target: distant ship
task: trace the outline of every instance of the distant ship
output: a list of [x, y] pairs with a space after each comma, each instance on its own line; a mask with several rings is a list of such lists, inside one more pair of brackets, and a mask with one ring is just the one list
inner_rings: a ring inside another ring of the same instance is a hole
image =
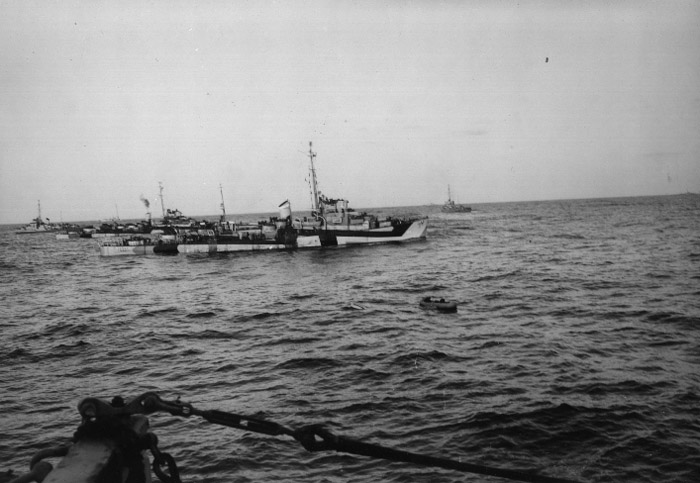
[[443, 204], [442, 208], [442, 212], [451, 213], [467, 213], [472, 211], [471, 207], [463, 204], [458, 204], [454, 202], [451, 198], [450, 188], [448, 184], [448, 200]]
[[[82, 229], [81, 236], [89, 238], [106, 238], [121, 237], [125, 240], [135, 236], [135, 242], [150, 236], [159, 238], [165, 235], [176, 235], [179, 229], [195, 228], [201, 223], [182, 214], [181, 210], [165, 208], [163, 200], [163, 185], [159, 182], [160, 198], [163, 216], [160, 222], [152, 220], [151, 211], [147, 212], [147, 219], [137, 222], [123, 223], [118, 217], [109, 222], [102, 223], [99, 227], [90, 226]], [[146, 208], [150, 210], [150, 202], [142, 196], [141, 200]], [[117, 241], [106, 246], [121, 246]], [[142, 243], [132, 243], [131, 246], [140, 246]], [[110, 250], [106, 250], [106, 255], [110, 255]], [[119, 250], [119, 255], [126, 250]]]
[[40, 201], [38, 201], [38, 216], [25, 226], [15, 231], [16, 234], [25, 234], [48, 233], [53, 233], [62, 231], [62, 226], [57, 224], [52, 224], [48, 218], [46, 222], [41, 218], [41, 208]]

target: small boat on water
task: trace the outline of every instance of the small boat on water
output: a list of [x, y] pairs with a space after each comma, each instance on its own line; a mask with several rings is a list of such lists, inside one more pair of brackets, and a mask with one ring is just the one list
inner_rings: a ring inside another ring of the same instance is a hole
[[472, 211], [471, 207], [463, 204], [458, 204], [453, 200], [452, 200], [450, 191], [450, 187], [448, 184], [448, 200], [443, 204], [442, 208], [442, 212], [449, 213], [468, 213]]
[[178, 252], [183, 253], [205, 253], [286, 249], [295, 248], [310, 248], [404, 242], [425, 238], [428, 224], [427, 217], [406, 218], [386, 217], [365, 213], [358, 213], [348, 206], [348, 201], [344, 199], [333, 199], [325, 196], [318, 189], [314, 162], [315, 154], [310, 143], [309, 155], [310, 163], [310, 182], [312, 194], [312, 206], [311, 217], [292, 218], [291, 206], [288, 200], [279, 205], [280, 216], [268, 221], [250, 225], [238, 225], [222, 222], [205, 231], [186, 233], [178, 245]]
[[426, 309], [435, 310], [441, 312], [457, 312], [457, 303], [453, 301], [447, 301], [443, 298], [438, 298], [429, 296], [422, 299], [419, 304], [422, 308]]
[[154, 236], [122, 236], [106, 237], [98, 240], [100, 256], [148, 255], [157, 254], [163, 255], [172, 254], [177, 254], [177, 241], [174, 235], [158, 235]]

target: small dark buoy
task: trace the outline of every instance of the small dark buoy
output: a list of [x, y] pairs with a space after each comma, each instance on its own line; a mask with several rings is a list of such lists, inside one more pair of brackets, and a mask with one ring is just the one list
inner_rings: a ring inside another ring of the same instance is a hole
[[548, 63], [548, 59], [549, 61], [548, 57], [546, 57], [545, 62]]

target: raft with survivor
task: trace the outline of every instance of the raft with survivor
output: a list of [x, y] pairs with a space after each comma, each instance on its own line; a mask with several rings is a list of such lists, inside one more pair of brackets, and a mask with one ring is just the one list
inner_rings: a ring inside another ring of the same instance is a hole
[[447, 301], [443, 298], [438, 298], [429, 296], [422, 299], [419, 304], [422, 308], [427, 309], [436, 310], [442, 312], [457, 312], [457, 303], [453, 301]]

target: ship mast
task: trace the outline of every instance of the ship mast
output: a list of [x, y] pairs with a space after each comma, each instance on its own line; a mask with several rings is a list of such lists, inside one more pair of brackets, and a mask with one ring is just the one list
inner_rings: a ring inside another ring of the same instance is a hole
[[165, 215], [165, 211], [163, 197], [163, 189], [162, 182], [159, 182], [159, 196], [161, 203], [163, 220], [167, 216]]
[[316, 174], [313, 160], [316, 155], [312, 150], [312, 142], [309, 142], [309, 150], [310, 166], [312, 195], [312, 201], [313, 205], [312, 208], [316, 215], [319, 213], [319, 199], [318, 195], [317, 186]]
[[223, 192], [222, 185], [220, 184], [221, 204], [222, 213], [221, 220], [222, 223], [226, 221], [226, 213], [225, 209]]

